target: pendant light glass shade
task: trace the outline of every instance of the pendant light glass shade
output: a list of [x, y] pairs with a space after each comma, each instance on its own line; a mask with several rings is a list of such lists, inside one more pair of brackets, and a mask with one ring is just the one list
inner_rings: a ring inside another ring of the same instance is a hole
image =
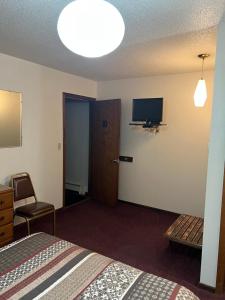
[[203, 80], [204, 70], [204, 63], [205, 59], [209, 57], [210, 55], [206, 53], [204, 53], [198, 55], [198, 58], [202, 59], [202, 63], [201, 78], [198, 82], [198, 83], [195, 90], [194, 97], [194, 103], [196, 107], [204, 107], [205, 103], [207, 99], [207, 92], [206, 83], [204, 79]]
[[196, 107], [204, 107], [207, 97], [207, 92], [206, 83], [204, 79], [200, 79], [198, 82], [194, 95], [194, 102]]
[[101, 57], [115, 50], [121, 43], [123, 39], [125, 31], [125, 25], [121, 15], [117, 8], [108, 2], [103, 0], [76, 0], [67, 5], [62, 11], [58, 20], [57, 28], [59, 36], [62, 42], [68, 49], [77, 54], [86, 57]]

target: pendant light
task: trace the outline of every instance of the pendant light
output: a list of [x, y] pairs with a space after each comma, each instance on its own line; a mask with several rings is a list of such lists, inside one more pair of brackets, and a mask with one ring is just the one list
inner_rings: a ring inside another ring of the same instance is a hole
[[211, 55], [204, 53], [206, 54], [199, 54], [198, 56], [201, 60], [202, 58], [202, 71], [201, 78], [198, 82], [194, 95], [194, 102], [196, 107], [204, 107], [207, 97], [207, 92], [206, 83], [203, 77], [204, 73], [204, 64], [205, 58], [207, 58]]
[[125, 25], [122, 17], [117, 8], [110, 3], [104, 0], [75, 0], [68, 4], [62, 11], [58, 20], [57, 28], [59, 36], [62, 42], [68, 49], [77, 54], [86, 57], [101, 57], [115, 50], [122, 42], [125, 32]]

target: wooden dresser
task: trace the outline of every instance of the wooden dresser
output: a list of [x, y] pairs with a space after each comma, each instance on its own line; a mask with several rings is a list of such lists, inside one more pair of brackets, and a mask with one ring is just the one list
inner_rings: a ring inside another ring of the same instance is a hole
[[0, 185], [0, 247], [7, 244], [11, 242], [13, 238], [13, 189], [7, 186]]

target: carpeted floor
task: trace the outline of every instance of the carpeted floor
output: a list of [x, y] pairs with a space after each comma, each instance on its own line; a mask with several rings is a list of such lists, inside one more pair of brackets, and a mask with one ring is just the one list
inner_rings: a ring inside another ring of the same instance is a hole
[[[168, 241], [163, 235], [166, 230], [177, 217], [176, 214], [143, 207], [139, 207], [126, 203], [121, 202], [115, 207], [107, 207], [101, 204], [91, 201], [87, 201], [61, 210], [57, 212], [57, 236], [86, 248], [90, 249], [143, 270], [174, 281], [187, 287], [197, 294], [202, 300], [225, 299], [225, 295], [217, 296], [198, 287], [201, 257], [199, 252], [185, 247], [177, 246], [170, 247]], [[51, 224], [48, 217], [35, 222], [32, 226], [32, 232], [41, 231], [51, 232]], [[15, 238], [17, 239], [27, 234], [24, 225], [18, 225], [15, 230]]]

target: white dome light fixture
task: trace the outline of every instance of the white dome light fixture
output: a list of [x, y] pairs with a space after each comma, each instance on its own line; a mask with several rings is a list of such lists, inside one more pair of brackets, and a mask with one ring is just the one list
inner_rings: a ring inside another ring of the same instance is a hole
[[115, 50], [121, 43], [123, 39], [125, 31], [125, 25], [122, 16], [115, 6], [104, 0], [77, 0], [68, 4], [62, 11], [58, 20], [57, 28], [59, 36], [62, 42], [68, 49], [77, 54], [86, 57], [94, 58], [103, 56]]
[[207, 99], [207, 89], [205, 80], [203, 79], [204, 69], [204, 62], [205, 58], [209, 57], [211, 55], [207, 54], [199, 54], [198, 56], [201, 60], [202, 58], [202, 73], [201, 78], [198, 82], [194, 95], [194, 102], [196, 107], [204, 107], [205, 103]]

